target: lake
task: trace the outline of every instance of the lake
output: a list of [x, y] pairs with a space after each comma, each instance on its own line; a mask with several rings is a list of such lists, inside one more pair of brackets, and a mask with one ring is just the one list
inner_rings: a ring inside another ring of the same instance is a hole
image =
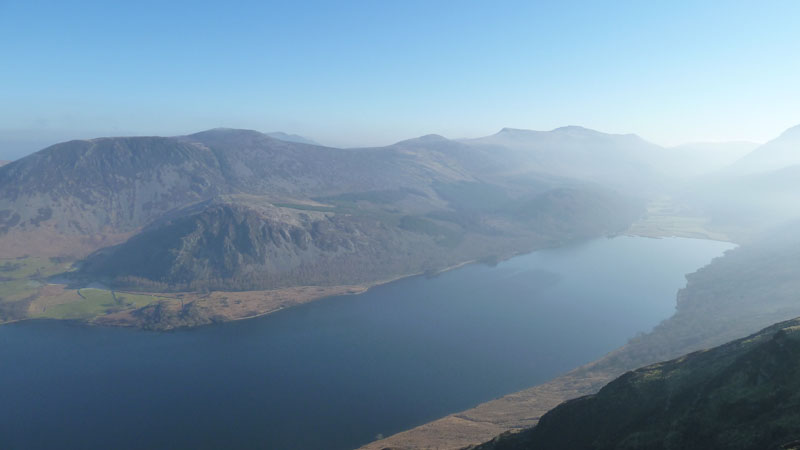
[[0, 326], [0, 449], [126, 449], [130, 448], [197, 449], [211, 448], [348, 449], [365, 444], [380, 434], [388, 435], [547, 380], [604, 355], [673, 314], [676, 291], [685, 285], [685, 276], [734, 246], [727, 243], [682, 238], [656, 239], [617, 236], [519, 256], [492, 266], [473, 264], [431, 278], [414, 277], [379, 286], [361, 295], [334, 297], [284, 310], [261, 318], [164, 333], [50, 321], [31, 321]]

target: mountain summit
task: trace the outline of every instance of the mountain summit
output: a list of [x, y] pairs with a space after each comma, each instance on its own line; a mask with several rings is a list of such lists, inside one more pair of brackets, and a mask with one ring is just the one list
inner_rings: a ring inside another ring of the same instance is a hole
[[530, 170], [572, 178], [576, 178], [626, 188], [647, 184], [662, 175], [658, 167], [659, 159], [663, 153], [663, 148], [648, 142], [635, 135], [622, 135], [605, 133], [578, 126], [567, 126], [548, 131], [542, 131], [508, 128], [504, 128], [496, 134], [480, 138], [461, 140], [466, 144], [477, 148], [494, 149], [509, 149], [520, 155], [520, 163]]

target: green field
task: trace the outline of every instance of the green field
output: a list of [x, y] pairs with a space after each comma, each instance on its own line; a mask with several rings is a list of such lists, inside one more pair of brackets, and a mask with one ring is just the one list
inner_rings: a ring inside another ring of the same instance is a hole
[[[62, 319], [87, 319], [119, 311], [143, 307], [162, 298], [154, 295], [114, 292], [102, 289], [81, 289], [77, 291], [67, 289], [60, 292], [43, 294], [46, 290], [41, 289], [48, 283], [48, 277], [73, 270], [71, 262], [54, 258], [44, 258], [25, 257], [10, 259], [0, 259], [0, 322], [23, 319], [27, 317]], [[32, 304], [37, 304], [36, 310], [41, 308], [41, 312], [31, 314], [28, 308]]]
[[24, 258], [4, 259], [0, 259], [0, 280], [36, 278], [43, 278], [69, 271], [72, 263], [53, 258], [25, 257]]
[[669, 237], [674, 236], [729, 241], [730, 239], [726, 234], [718, 230], [710, 230], [710, 220], [705, 217], [700, 217], [691, 215], [677, 207], [668, 199], [661, 199], [652, 202], [648, 205], [646, 214], [629, 228], [626, 234], [649, 237]]
[[15, 280], [0, 282], [0, 301], [12, 302], [24, 299], [36, 293], [41, 284], [34, 280], [21, 279], [19, 280]]
[[162, 298], [153, 295], [112, 292], [108, 290], [90, 288], [88, 289], [80, 289], [79, 293], [83, 298], [79, 301], [57, 305], [49, 308], [45, 312], [35, 315], [41, 318], [66, 319], [86, 319], [123, 310], [143, 307]]
[[24, 258], [0, 259], [0, 302], [14, 302], [25, 299], [36, 294], [38, 290], [43, 284], [43, 280], [50, 276], [68, 271], [71, 267], [71, 263], [55, 259], [45, 258], [22, 257]]

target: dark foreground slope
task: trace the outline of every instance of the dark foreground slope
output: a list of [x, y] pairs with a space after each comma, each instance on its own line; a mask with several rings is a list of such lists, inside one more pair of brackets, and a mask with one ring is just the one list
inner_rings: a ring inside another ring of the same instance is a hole
[[482, 450], [560, 449], [682, 449], [756, 449], [763, 450], [789, 448], [800, 439], [800, 318], [769, 327], [756, 334], [707, 351], [696, 352], [675, 360], [655, 364], [627, 373], [610, 383], [596, 394], [566, 402], [545, 415], [535, 427], [516, 434], [504, 435], [476, 448]]

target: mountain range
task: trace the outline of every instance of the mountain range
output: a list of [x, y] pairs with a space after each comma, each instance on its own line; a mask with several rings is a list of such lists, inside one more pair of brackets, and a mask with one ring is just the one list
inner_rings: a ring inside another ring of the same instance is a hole
[[[601, 359], [548, 382], [451, 415], [372, 443], [363, 448], [458, 448], [470, 442], [485, 440], [499, 429], [519, 430], [536, 422], [541, 415], [562, 401], [595, 392], [608, 382], [627, 371], [742, 338], [772, 324], [799, 316], [796, 292], [800, 271], [797, 227], [799, 215], [795, 200], [800, 191], [797, 167], [790, 159], [788, 165], [765, 171], [744, 174], [736, 173], [727, 167], [688, 179], [676, 171], [671, 176], [682, 179], [661, 192], [667, 197], [652, 201], [645, 219], [657, 221], [653, 236], [665, 236], [684, 229], [692, 236], [701, 235], [703, 228], [722, 232], [714, 238], [734, 241], [741, 246], [687, 277], [687, 286], [678, 293], [676, 313], [650, 332], [633, 338], [628, 344]], [[596, 448], [591, 445], [572, 447], [564, 440], [538, 441], [535, 447], [521, 437], [531, 434], [525, 431], [518, 440], [513, 434], [485, 445], [481, 449], [556, 448]], [[781, 137], [781, 149], [794, 148], [800, 151], [800, 140], [788, 133]], [[583, 427], [574, 423], [558, 428], [558, 436], [564, 437]], [[769, 156], [774, 146], [768, 143], [755, 149], [753, 153]], [[732, 156], [735, 149], [721, 149], [734, 164], [745, 164]], [[643, 414], [638, 425], [644, 433], [648, 422]], [[643, 394], [636, 402], [644, 403], [654, 400]], [[587, 421], [604, 420], [598, 416], [580, 416]], [[754, 445], [748, 447], [705, 447], [710, 448], [766, 448]], [[650, 446], [636, 448], [664, 448], [648, 440]], [[785, 359], [776, 363], [788, 366], [793, 361]], [[609, 449], [623, 441], [609, 441]], [[660, 434], [654, 434], [654, 441], [666, 438]], [[788, 389], [774, 383], [771, 389]], [[697, 396], [697, 402], [713, 400]], [[784, 434], [786, 444], [793, 438]], [[626, 432], [635, 433], [638, 429], [628, 428]], [[721, 421], [708, 426], [723, 425]], [[683, 411], [673, 411], [677, 417]]]
[[[583, 389], [593, 389], [602, 377], [740, 337], [772, 322], [796, 316], [797, 245], [792, 220], [800, 216], [795, 200], [800, 187], [800, 126], [753, 150], [751, 143], [697, 144], [666, 149], [631, 134], [617, 135], [571, 126], [548, 131], [508, 129], [483, 138], [453, 140], [431, 134], [386, 146], [345, 149], [321, 146], [300, 136], [221, 128], [177, 137], [118, 137], [62, 142], [0, 167], [0, 323], [34, 317], [77, 318], [101, 323], [163, 329], [249, 317], [333, 293], [356, 292], [374, 284], [412, 274], [436, 272], [468, 261], [489, 260], [588, 238], [622, 233], [646, 214], [646, 203], [671, 195], [678, 211], [690, 211], [708, 219], [708, 227], [722, 230], [743, 246], [689, 277], [675, 316], [593, 366], [601, 375]], [[796, 324], [792, 322], [715, 350], [632, 372], [593, 396], [563, 405], [530, 431], [497, 439], [482, 448], [528, 448], [529, 444], [570, 448], [631, 448], [646, 444], [655, 448], [687, 448], [680, 417], [711, 421], [708, 430], [767, 445], [782, 444], [795, 437], [772, 430], [769, 438], [761, 433], [765, 404], [793, 407], [793, 399], [775, 397], [787, 388], [773, 376], [743, 399], [757, 415], [726, 421], [712, 415], [729, 400], [724, 394], [754, 373], [743, 361], [770, 354], [775, 366], [796, 371], [783, 354], [771, 354], [777, 347], [794, 348]], [[69, 305], [90, 303], [80, 290], [101, 283], [109, 297], [77, 312]], [[601, 413], [617, 408], [656, 419], [629, 423]], [[586, 427], [571, 435], [565, 432], [579, 422], [612, 420], [614, 424], [600, 428]], [[700, 392], [707, 397], [691, 405], [683, 400]], [[672, 442], [672, 447], [660, 447], [653, 442]], [[265, 306], [264, 297], [279, 299]]]
[[[672, 180], [686, 175], [675, 169], [690, 150], [665, 149], [632, 134], [609, 134], [571, 125], [550, 131], [506, 129], [484, 138], [453, 140], [433, 134], [381, 147], [343, 149], [319, 146], [300, 136], [221, 128], [178, 137], [121, 137], [71, 141], [51, 146], [0, 168], [0, 251], [4, 258], [57, 258], [74, 262], [69, 278], [76, 286], [97, 281], [119, 288], [156, 292], [271, 289], [313, 285], [328, 286], [368, 284], [409, 274], [438, 270], [467, 261], [512, 254], [577, 239], [622, 232], [643, 214], [645, 201], [663, 194]], [[734, 167], [756, 157], [773, 161], [772, 152], [785, 155], [799, 136], [791, 130], [735, 163]], [[794, 187], [793, 167], [762, 175], [784, 192]], [[714, 147], [727, 158], [744, 145]], [[725, 175], [727, 186], [746, 179], [741, 175]], [[749, 189], [766, 183], [751, 178]]]
[[[249, 213], [271, 218], [272, 223], [302, 228], [335, 215], [336, 227], [354, 219], [353, 211], [375, 214], [422, 217], [445, 235], [477, 229], [503, 228], [498, 222], [479, 224], [478, 214], [498, 214], [500, 209], [517, 219], [523, 216], [513, 211], [549, 189], [569, 187], [584, 193], [601, 190], [637, 197], [648, 197], [667, 179], [678, 174], [670, 169], [700, 147], [665, 149], [633, 135], [607, 134], [572, 125], [546, 132], [506, 128], [485, 138], [452, 140], [434, 134], [378, 148], [338, 149], [319, 146], [301, 136], [230, 129], [216, 129], [180, 137], [104, 138], [60, 143], [7, 165], [0, 170], [0, 249], [9, 257], [25, 255], [85, 257], [96, 250], [118, 244], [145, 230], [152, 237], [155, 229], [188, 215], [197, 218], [206, 204], [218, 219], [220, 211], [251, 209]], [[800, 127], [791, 130], [736, 162], [731, 168], [751, 166], [750, 161], [790, 161], [790, 148], [796, 148]], [[769, 177], [769, 183], [793, 184], [793, 168]], [[748, 144], [713, 145], [714, 153], [742, 152]], [[764, 189], [767, 182], [758, 179], [736, 180], [755, 189]], [[234, 205], [238, 208], [219, 210], [220, 204]]]
[[[644, 198], [639, 194], [649, 180], [636, 176], [620, 184], [620, 175], [581, 176], [593, 163], [568, 171], [568, 160], [576, 161], [597, 145], [592, 160], [605, 153], [614, 159], [641, 146], [642, 155], [653, 147], [640, 139], [567, 128], [533, 136], [532, 146], [544, 138], [564, 147], [562, 152], [538, 151], [536, 147], [504, 147], [484, 142], [460, 142], [433, 135], [402, 141], [386, 147], [341, 149], [279, 139], [251, 130], [216, 129], [185, 136], [100, 138], [59, 143], [0, 168], [0, 250], [4, 258], [47, 258], [74, 262], [66, 276], [75, 288], [99, 281], [113, 288], [154, 292], [227, 290], [232, 291], [370, 284], [410, 274], [435, 271], [467, 261], [496, 257], [584, 238], [621, 232], [643, 212]], [[25, 291], [0, 304], [7, 321], [33, 310], [44, 312], [47, 305], [35, 306], [39, 294]], [[654, 170], [637, 161], [636, 175]], [[625, 148], [617, 152], [614, 142]]]

